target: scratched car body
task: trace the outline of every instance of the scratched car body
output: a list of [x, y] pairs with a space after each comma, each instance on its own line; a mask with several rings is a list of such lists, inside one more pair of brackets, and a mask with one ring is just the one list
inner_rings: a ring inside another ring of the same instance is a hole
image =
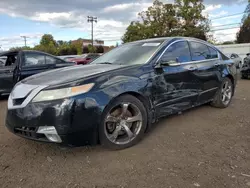
[[82, 67], [76, 66], [40, 74], [33, 76], [18, 83], [13, 90], [8, 101], [8, 110], [6, 120], [6, 125], [10, 131], [17, 135], [34, 140], [69, 144], [74, 145], [91, 144], [99, 142], [106, 147], [113, 149], [121, 149], [129, 147], [139, 142], [157, 119], [172, 114], [209, 102], [213, 107], [225, 108], [229, 105], [234, 94], [236, 83], [236, 68], [234, 62], [209, 43], [193, 38], [173, 37], [175, 38], [158, 38], [139, 41], [125, 44], [114, 49], [100, 57], [90, 64]]

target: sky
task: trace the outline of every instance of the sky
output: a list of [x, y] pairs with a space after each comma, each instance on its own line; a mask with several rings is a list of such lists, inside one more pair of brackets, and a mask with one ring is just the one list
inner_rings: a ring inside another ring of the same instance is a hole
[[[130, 22], [138, 19], [138, 12], [145, 10], [152, 5], [153, 0], [68, 0], [1, 0], [0, 3], [0, 49], [7, 50], [11, 47], [16, 46], [24, 46], [24, 39], [20, 36], [27, 36], [27, 46], [33, 46], [38, 44], [42, 35], [46, 33], [53, 35], [56, 40], [73, 40], [81, 38], [91, 39], [91, 25], [87, 21], [87, 16], [94, 16], [98, 17], [98, 22], [94, 24], [94, 39], [104, 40], [106, 45], [114, 45], [121, 42], [121, 38]], [[214, 38], [219, 42], [235, 40], [236, 33], [239, 29], [241, 19], [244, 11], [247, 5], [247, 0], [203, 0], [206, 8], [203, 13], [211, 20], [211, 28]], [[165, 3], [170, 3], [174, 0], [161, 0]], [[230, 17], [224, 17], [233, 14], [238, 14]], [[233, 29], [220, 30], [226, 28], [231, 28]]]

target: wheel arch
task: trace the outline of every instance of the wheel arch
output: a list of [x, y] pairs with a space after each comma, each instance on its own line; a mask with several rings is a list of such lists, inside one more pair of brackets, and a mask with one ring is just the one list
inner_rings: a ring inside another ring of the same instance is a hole
[[146, 110], [147, 114], [147, 125], [146, 132], [150, 129], [151, 125], [155, 120], [154, 109], [151, 101], [149, 97], [147, 97], [140, 93], [135, 91], [128, 91], [121, 93], [110, 100], [108, 105], [114, 100], [118, 98], [119, 97], [126, 95], [130, 95], [136, 98], [141, 101], [144, 106]]

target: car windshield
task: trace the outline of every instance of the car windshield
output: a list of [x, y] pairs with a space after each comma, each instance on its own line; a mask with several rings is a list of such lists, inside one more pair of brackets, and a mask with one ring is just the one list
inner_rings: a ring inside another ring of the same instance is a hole
[[152, 41], [131, 43], [123, 45], [114, 49], [100, 57], [94, 61], [92, 62], [95, 64], [114, 64], [125, 65], [142, 64], [146, 63], [149, 59], [160, 46], [164, 41], [165, 40], [158, 40], [156, 41]]

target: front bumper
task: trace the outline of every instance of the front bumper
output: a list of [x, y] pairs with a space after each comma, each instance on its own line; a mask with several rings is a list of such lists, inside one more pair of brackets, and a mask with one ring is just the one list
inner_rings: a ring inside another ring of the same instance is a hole
[[63, 144], [75, 145], [94, 144], [98, 141], [98, 125], [100, 124], [102, 111], [105, 106], [102, 102], [97, 100], [94, 96], [99, 96], [96, 93], [92, 95], [90, 94], [71, 98], [52, 101], [33, 103], [31, 102], [24, 107], [23, 108], [9, 109], [7, 113], [6, 121], [6, 125], [9, 130], [13, 133], [19, 136], [38, 141], [50, 142], [44, 134], [38, 134], [38, 128], [44, 126], [54, 126]]

